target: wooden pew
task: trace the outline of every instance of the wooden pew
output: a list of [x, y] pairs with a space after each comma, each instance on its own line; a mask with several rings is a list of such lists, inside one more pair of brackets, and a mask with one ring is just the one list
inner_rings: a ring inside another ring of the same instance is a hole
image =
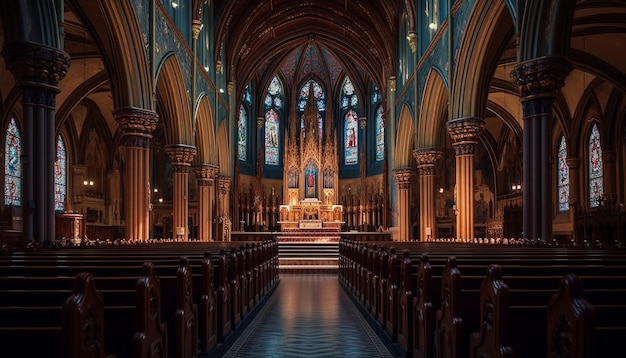
[[[201, 272], [205, 272], [210, 271], [211, 266], [217, 266], [218, 273], [213, 275], [213, 280], [210, 279], [204, 280], [199, 284], [189, 284], [193, 281], [196, 281], [204, 276], [198, 274], [190, 276], [193, 278], [183, 285], [184, 286], [189, 285], [190, 287], [205, 287], [205, 289], [194, 289], [192, 296], [194, 297], [193, 302], [200, 301], [203, 307], [202, 311], [208, 313], [201, 316], [206, 317], [205, 323], [201, 324], [203, 320], [200, 316], [196, 321], [200, 321], [200, 327], [205, 327], [201, 331], [205, 333], [200, 335], [200, 341], [203, 342], [201, 346], [203, 351], [208, 351], [214, 346], [218, 340], [224, 341], [225, 336], [231, 331], [230, 319], [218, 321], [218, 313], [221, 313], [226, 317], [231, 317], [228, 290], [231, 280], [229, 280], [227, 269], [237, 267], [235, 266], [231, 266], [225, 254], [223, 255], [215, 256], [211, 259], [207, 259], [207, 254], [209, 258], [210, 254], [205, 253]], [[273, 269], [275, 273], [279, 272], [272, 267], [277, 262], [274, 255], [277, 254], [274, 243], [263, 246], [265, 252], [261, 253], [262, 250], [253, 250], [257, 252], [259, 257], [267, 257], [271, 259], [270, 262], [259, 262], [259, 266], [264, 265], [267, 269], [267, 281], [275, 283], [277, 278], [269, 275], [271, 269]], [[95, 270], [102, 270], [101, 273], [106, 272], [111, 269], [115, 272], [115, 263], [120, 260], [127, 260], [121, 258], [117, 249], [113, 249], [105, 254], [105, 257], [109, 255], [116, 258], [110, 261], [101, 258], [93, 261], [89, 260], [91, 264], [90, 267]], [[46, 287], [50, 282], [58, 280], [58, 277], [49, 272], [50, 277], [42, 277], [39, 279], [31, 275], [26, 276], [27, 281], [23, 287], [32, 286], [33, 282], [38, 287]], [[167, 254], [167, 253], [157, 251], [145, 255], [141, 254], [142, 258], [158, 258], [154, 261], [167, 262], [171, 262], [172, 253]], [[72, 254], [73, 258], [68, 261], [70, 264], [65, 267], [60, 267], [61, 271], [65, 270], [66, 273], [72, 271], [72, 268], [75, 271], [86, 266], [80, 264], [81, 258], [75, 260]], [[111, 276], [112, 277], [103, 277], [102, 282], [106, 288], [103, 292], [109, 292], [111, 287], [114, 287], [120, 284], [119, 278]], [[15, 268], [20, 265], [14, 266], [10, 269], [22, 270], [23, 269], [27, 271], [33, 267], [26, 263], [34, 262], [30, 260], [27, 260], [23, 262], [25, 264], [23, 268]], [[36, 263], [34, 266], [39, 268], [39, 270], [47, 271], [50, 267], [46, 266], [41, 266]], [[107, 307], [105, 311], [117, 311], [122, 307]], [[136, 251], [128, 253], [125, 253], [121, 255], [138, 256]], [[106, 262], [105, 267], [98, 267], [97, 262]], [[189, 312], [192, 302], [188, 302], [187, 307], [184, 311]], [[221, 307], [221, 312], [220, 311], [220, 302], [227, 302], [226, 307]], [[261, 298], [259, 292], [258, 291], [251, 295]], [[53, 262], [59, 262], [68, 259], [67, 257], [59, 260], [58, 258]], [[220, 290], [220, 282], [226, 282], [226, 284]], [[211, 311], [213, 312], [213, 319], [209, 318], [206, 316], [209, 316]], [[255, 284], [253, 285], [260, 288], [264, 284]], [[170, 339], [170, 341], [175, 341], [180, 342], [180, 339]], [[130, 309], [134, 305], [130, 305], [124, 308]], [[174, 320], [170, 320], [172, 323], [172, 328], [174, 328]], [[45, 262], [47, 259], [43, 258], [41, 262]], [[169, 281], [173, 282], [175, 281], [166, 279], [165, 282]], [[254, 268], [258, 270], [250, 270], [259, 272], [258, 268]], [[191, 274], [191, 269], [186, 270]], [[7, 266], [1, 266], [3, 270]], [[158, 269], [164, 269], [160, 265]], [[194, 292], [202, 292], [200, 295]], [[1, 281], [6, 278], [0, 277]], [[30, 272], [37, 272], [34, 269]], [[188, 317], [186, 322], [190, 322]], [[11, 262], [15, 264], [16, 260]], [[120, 290], [125, 292], [129, 290]], [[184, 326], [189, 326], [189, 324], [185, 324]], [[193, 346], [197, 346], [197, 344], [192, 344]], [[166, 249], [163, 251], [171, 251]], [[235, 255], [239, 255], [236, 251]], [[60, 256], [64, 255], [56, 253]], [[162, 259], [157, 257], [165, 257]], [[57, 269], [55, 265], [53, 269]], [[221, 331], [218, 327], [222, 327]], [[127, 318], [130, 315], [126, 314]], [[209, 276], [207, 273], [205, 277]], [[105, 299], [107, 296], [105, 293]], [[196, 340], [198, 335], [196, 334]], [[219, 269], [221, 266], [222, 270]]]

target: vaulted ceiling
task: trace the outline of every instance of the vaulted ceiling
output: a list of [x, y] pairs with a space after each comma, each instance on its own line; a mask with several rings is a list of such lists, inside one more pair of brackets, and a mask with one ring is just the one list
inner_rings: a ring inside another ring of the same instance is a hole
[[[338, 65], [354, 78], [359, 77], [359, 72], [363, 72], [373, 80], [376, 85], [382, 88], [387, 77], [395, 73], [395, 56], [399, 16], [404, 4], [400, 1], [370, 0], [366, 2], [343, 0], [321, 0], [298, 2], [287, 0], [252, 1], [240, 0], [217, 0], [215, 4], [217, 17], [219, 21], [216, 28], [216, 43], [223, 45], [216, 55], [216, 61], [224, 55], [229, 80], [237, 80], [239, 86], [245, 86], [253, 77], [276, 73], [280, 68], [284, 68], [287, 61], [293, 61], [294, 54], [309, 55], [308, 48], [314, 48], [321, 57], [336, 59]], [[299, 60], [295, 59], [296, 63], [300, 62], [304, 66], [307, 59]], [[258, 73], [261, 68], [265, 73]]]

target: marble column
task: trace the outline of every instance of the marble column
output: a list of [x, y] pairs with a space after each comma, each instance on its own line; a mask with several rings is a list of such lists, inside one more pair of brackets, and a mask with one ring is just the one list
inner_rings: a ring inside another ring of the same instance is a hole
[[220, 241], [230, 241], [230, 235], [231, 222], [230, 215], [230, 189], [232, 181], [231, 177], [224, 175], [217, 175], [217, 191], [218, 195], [216, 208], [218, 212], [216, 213], [217, 221], [216, 238]]
[[58, 49], [31, 42], [6, 42], [2, 51], [6, 67], [13, 75], [22, 94], [23, 125], [21, 155], [21, 172], [23, 232], [23, 240], [41, 242], [45, 240], [53, 240], [55, 235], [54, 163], [56, 159], [55, 119], [56, 105], [56, 96], [60, 91], [58, 84], [66, 75], [71, 62], [68, 54]]
[[435, 177], [435, 171], [437, 162], [443, 155], [443, 151], [433, 148], [417, 149], [413, 153], [417, 163], [419, 179], [420, 215], [420, 241], [430, 241], [437, 238], [436, 210]]
[[189, 201], [188, 196], [188, 191], [189, 171], [191, 167], [191, 163], [196, 154], [196, 148], [185, 144], [173, 144], [165, 147], [165, 152], [170, 158], [173, 171], [173, 220], [174, 236], [175, 240], [188, 240], [189, 229], [188, 226], [188, 206]]
[[398, 241], [410, 241], [410, 235], [411, 220], [410, 213], [410, 197], [411, 181], [414, 175], [415, 171], [413, 168], [400, 168], [392, 171], [398, 188], [398, 204], [397, 208], [398, 212], [398, 220], [397, 224], [398, 232]]
[[456, 176], [456, 235], [457, 239], [474, 239], [474, 159], [479, 137], [484, 128], [485, 124], [484, 120], [474, 117], [467, 117], [447, 121], [446, 126], [452, 140], [452, 145], [455, 151], [456, 160], [455, 161], [456, 166], [455, 170]]
[[126, 240], [136, 240], [141, 241], [149, 239], [150, 231], [149, 209], [150, 201], [150, 142], [152, 138], [152, 134], [158, 123], [158, 114], [150, 110], [129, 107], [118, 109], [112, 113], [122, 131], [122, 142], [125, 146], [124, 157], [124, 214], [125, 236]]
[[551, 145], [552, 141], [552, 122], [553, 114], [552, 105], [559, 89], [564, 85], [564, 80], [571, 71], [573, 67], [567, 58], [556, 56], [539, 58], [519, 63], [510, 74], [512, 82], [519, 87], [523, 113], [523, 225], [524, 237], [528, 239], [542, 239], [548, 241], [552, 241], [553, 194], [553, 177], [550, 163], [554, 151]]
[[218, 167], [210, 164], [203, 164], [195, 167], [194, 170], [197, 180], [198, 186], [198, 237], [199, 241], [213, 241], [212, 232], [213, 213], [212, 209], [214, 198], [214, 194], [213, 185], [215, 176], [218, 172]]

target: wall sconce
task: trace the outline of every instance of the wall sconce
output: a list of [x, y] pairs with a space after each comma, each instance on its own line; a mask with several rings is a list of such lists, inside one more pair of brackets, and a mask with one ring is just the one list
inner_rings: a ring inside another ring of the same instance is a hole
[[439, 188], [439, 193], [443, 194], [442, 193], [444, 192], [444, 188], [442, 187]]
[[437, 28], [437, 24], [435, 22], [431, 22], [429, 25], [429, 29], [434, 30], [438, 29]]
[[83, 184], [86, 186], [94, 186], [94, 181], [92, 180], [84, 180]]
[[415, 53], [417, 50], [417, 35], [415, 31], [409, 31], [409, 32], [407, 35], [408, 44], [410, 48], [412, 53]]
[[160, 203], [164, 202], [163, 201], [163, 198], [159, 198], [158, 201]]
[[178, 7], [178, 3], [176, 1], [172, 1], [171, 4], [171, 5], [173, 8], [177, 8]]
[[521, 188], [521, 184], [513, 184], [511, 187], [512, 191], [514, 192], [521, 191], [522, 187]]
[[154, 189], [154, 193], [158, 193], [158, 188], [155, 187]]

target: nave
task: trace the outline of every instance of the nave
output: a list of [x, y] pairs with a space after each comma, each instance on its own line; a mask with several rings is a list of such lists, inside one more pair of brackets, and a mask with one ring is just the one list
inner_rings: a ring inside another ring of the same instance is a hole
[[337, 275], [331, 274], [281, 274], [280, 283], [258, 315], [233, 344], [222, 348], [218, 354], [222, 357], [394, 357], [339, 283]]

